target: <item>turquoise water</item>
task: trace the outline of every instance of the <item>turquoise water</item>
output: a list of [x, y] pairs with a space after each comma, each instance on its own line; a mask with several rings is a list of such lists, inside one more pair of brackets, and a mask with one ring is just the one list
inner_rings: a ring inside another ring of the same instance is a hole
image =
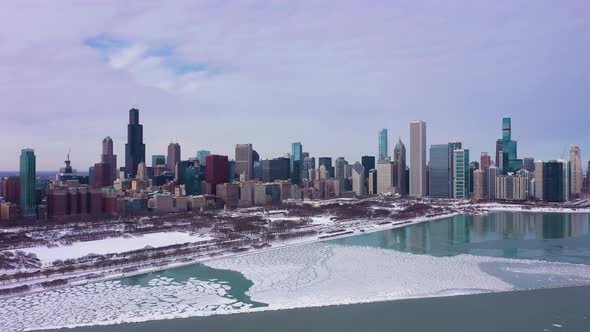
[[590, 219], [588, 214], [531, 213], [527, 212], [501, 212], [482, 216], [469, 216], [463, 215], [400, 228], [329, 241], [329, 243], [350, 246], [367, 246], [435, 256], [452, 256], [464, 254], [510, 258], [530, 259], [581, 264], [590, 264]]

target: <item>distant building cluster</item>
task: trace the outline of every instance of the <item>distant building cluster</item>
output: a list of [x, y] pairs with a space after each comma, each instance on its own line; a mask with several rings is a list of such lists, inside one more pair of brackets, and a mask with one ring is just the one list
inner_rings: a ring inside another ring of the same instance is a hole
[[305, 151], [301, 142], [292, 143], [290, 153], [283, 157], [262, 160], [252, 144], [236, 144], [234, 159], [205, 150], [196, 151], [196, 155], [183, 159], [179, 143], [170, 143], [166, 155], [152, 155], [150, 165], [146, 163], [145, 147], [138, 109], [134, 108], [129, 111], [124, 166], [119, 167], [110, 136], [103, 139], [100, 161], [89, 168], [88, 175], [80, 175], [72, 168], [69, 154], [64, 166], [51, 181], [38, 178], [36, 172], [36, 157], [33, 149], [22, 149], [19, 175], [1, 178], [0, 190], [0, 218], [4, 223], [22, 219], [47, 219], [58, 220], [72, 217], [93, 219], [108, 218], [146, 213], [164, 213], [192, 211], [214, 208], [231, 208], [278, 204], [287, 199], [326, 199], [340, 197], [360, 197], [377, 194], [422, 197], [485, 200], [564, 202], [588, 193], [588, 177], [584, 177], [580, 148], [576, 145], [571, 146], [569, 159], [541, 161], [530, 158], [518, 159], [516, 140], [512, 140], [512, 126], [510, 117], [503, 118], [501, 138], [496, 141], [495, 161], [486, 151], [481, 153], [479, 160], [471, 160], [470, 150], [461, 142], [427, 145], [426, 122], [413, 120], [410, 124], [409, 159], [406, 159], [406, 147], [399, 137], [390, 156], [387, 129], [378, 131], [378, 156], [363, 155], [359, 161], [351, 162], [342, 157], [314, 157]]

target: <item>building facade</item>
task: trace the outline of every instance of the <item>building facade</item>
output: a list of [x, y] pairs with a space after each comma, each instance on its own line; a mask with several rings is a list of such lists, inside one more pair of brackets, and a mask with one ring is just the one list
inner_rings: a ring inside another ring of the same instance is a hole
[[469, 197], [470, 180], [469, 177], [469, 149], [459, 149], [453, 151], [453, 197], [461, 199], [468, 199]]
[[130, 178], [135, 178], [137, 174], [137, 168], [140, 162], [145, 162], [145, 145], [143, 142], [143, 127], [139, 122], [139, 110], [133, 107], [129, 112], [129, 120], [127, 136], [127, 143], [125, 146], [125, 177]]
[[380, 130], [378, 136], [378, 159], [379, 161], [388, 159], [389, 158], [388, 153], [388, 130], [384, 128], [384, 129]]
[[430, 196], [434, 198], [450, 198], [452, 189], [451, 180], [451, 161], [449, 149], [449, 144], [440, 144], [438, 145], [431, 145], [430, 152], [429, 189]]
[[426, 182], [427, 182], [426, 175], [426, 160], [427, 156], [426, 149], [426, 123], [422, 121], [413, 121], [410, 125], [410, 184], [410, 196], [419, 197], [425, 196], [427, 191]]
[[20, 162], [20, 205], [21, 215], [26, 218], [32, 218], [36, 217], [36, 209], [37, 205], [36, 200], [36, 157], [33, 149], [24, 149], [21, 151]]

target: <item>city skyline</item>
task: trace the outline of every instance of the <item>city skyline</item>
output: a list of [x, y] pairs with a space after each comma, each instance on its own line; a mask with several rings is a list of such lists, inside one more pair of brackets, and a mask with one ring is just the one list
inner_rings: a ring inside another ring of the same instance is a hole
[[[0, 24], [4, 32], [1, 47], [0, 108], [3, 134], [13, 143], [0, 145], [0, 170], [18, 170], [18, 155], [25, 146], [36, 150], [40, 171], [59, 168], [70, 147], [74, 167], [82, 170], [95, 163], [100, 150], [98, 140], [108, 135], [114, 140], [114, 154], [124, 157], [125, 129], [122, 120], [130, 107], [141, 109], [147, 155], [164, 154], [172, 136], [187, 150], [204, 149], [231, 156], [237, 142], [250, 142], [265, 156], [283, 156], [291, 142], [301, 141], [311, 155], [343, 156], [350, 161], [375, 152], [375, 132], [388, 127], [390, 141], [409, 141], [408, 123], [417, 118], [429, 123], [429, 144], [461, 141], [475, 153], [485, 151], [493, 155], [498, 131], [497, 119], [509, 115], [522, 157], [532, 156], [536, 159], [556, 159], [573, 143], [585, 151], [585, 125], [590, 119], [585, 89], [590, 84], [589, 45], [585, 42], [590, 23], [588, 7], [583, 1], [553, 4], [517, 0], [509, 5], [477, 1], [466, 4], [439, 3], [428, 6], [413, 3], [381, 2], [369, 7], [360, 2], [341, 3], [337, 8], [319, 3], [252, 7], [239, 3], [210, 6], [181, 3], [149, 5], [138, 3], [74, 6], [63, 3], [40, 3], [34, 7], [14, 3], [5, 5], [6, 18]], [[343, 132], [362, 133], [344, 143], [341, 135], [324, 135], [327, 125]], [[218, 24], [224, 18], [248, 24], [247, 32]], [[286, 123], [286, 119], [305, 124], [305, 130]], [[74, 18], [66, 25], [61, 24], [63, 15]], [[26, 26], [22, 16], [40, 24]], [[211, 139], [220, 130], [224, 135]], [[356, 117], [362, 111], [364, 122]], [[459, 117], [462, 130], [456, 130]]]

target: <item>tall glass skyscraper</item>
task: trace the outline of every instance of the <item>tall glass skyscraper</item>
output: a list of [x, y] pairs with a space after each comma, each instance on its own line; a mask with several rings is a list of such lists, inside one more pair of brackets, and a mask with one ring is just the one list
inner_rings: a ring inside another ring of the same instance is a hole
[[458, 149], [453, 152], [454, 157], [453, 160], [453, 197], [458, 198], [469, 199], [470, 182], [469, 171], [470, 173], [469, 164], [470, 164], [469, 157], [469, 149]]
[[388, 131], [387, 129], [383, 129], [379, 131], [378, 142], [378, 160], [384, 160], [388, 159]]
[[125, 157], [125, 174], [127, 178], [135, 178], [137, 174], [137, 167], [140, 162], [145, 162], [145, 145], [143, 142], [143, 126], [139, 122], [139, 110], [133, 107], [129, 112], [128, 137], [126, 147], [125, 145], [126, 152]]
[[20, 162], [20, 208], [23, 217], [28, 218], [36, 217], [36, 157], [33, 149], [24, 149], [21, 151]]
[[430, 187], [429, 192], [431, 197], [436, 198], [450, 198], [452, 189], [451, 180], [451, 162], [452, 160], [450, 152], [450, 148], [448, 144], [440, 144], [438, 145], [431, 145], [430, 150], [430, 170], [429, 174], [430, 178], [429, 183]]
[[503, 174], [507, 174], [509, 172], [514, 172], [519, 170], [523, 167], [523, 163], [522, 159], [517, 159], [517, 141], [511, 140], [511, 118], [505, 116], [502, 120], [502, 168]]
[[210, 151], [204, 150], [201, 150], [197, 151], [197, 156], [196, 154], [197, 160], [198, 160], [200, 165], [206, 165], [206, 157], [210, 155]]
[[302, 145], [299, 141], [293, 144], [292, 142], [290, 172], [291, 170], [291, 183], [301, 185], [301, 175], [303, 168], [303, 154]]

